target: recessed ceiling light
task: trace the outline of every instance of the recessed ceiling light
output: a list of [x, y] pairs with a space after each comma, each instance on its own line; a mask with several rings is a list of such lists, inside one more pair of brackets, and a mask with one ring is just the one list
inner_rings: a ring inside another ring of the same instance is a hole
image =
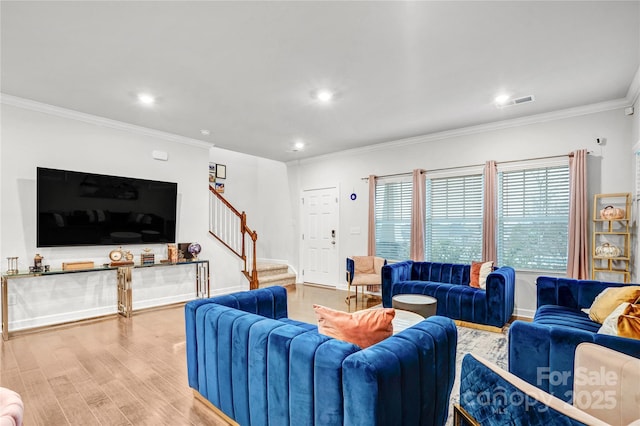
[[142, 103], [146, 105], [151, 105], [155, 103], [155, 97], [154, 97], [151, 95], [145, 93], [141, 93], [139, 94], [138, 95], [138, 100]]
[[201, 129], [200, 132], [202, 135], [206, 136], [210, 135], [210, 130], [206, 129]]
[[320, 101], [326, 103], [330, 102], [333, 98], [334, 97], [334, 93], [328, 90], [324, 89], [320, 90], [318, 90], [315, 94], [315, 98]]
[[502, 95], [496, 96], [494, 100], [496, 104], [500, 105], [504, 105], [505, 104], [509, 101], [510, 97], [511, 96], [504, 94], [500, 94]]
[[297, 150], [301, 150], [305, 147], [305, 143], [301, 141], [297, 141], [294, 145], [294, 150], [299, 151]]

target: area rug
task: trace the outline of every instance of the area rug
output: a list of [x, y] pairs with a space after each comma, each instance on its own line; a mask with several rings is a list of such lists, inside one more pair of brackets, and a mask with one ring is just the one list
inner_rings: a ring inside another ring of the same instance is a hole
[[460, 377], [461, 365], [464, 355], [468, 353], [473, 353], [482, 357], [494, 363], [503, 369], [507, 369], [507, 338], [508, 328], [505, 328], [501, 333], [497, 333], [458, 326], [458, 338], [456, 358], [456, 375], [454, 385], [451, 393], [449, 414], [446, 425], [453, 425], [453, 404], [458, 403], [459, 399]]

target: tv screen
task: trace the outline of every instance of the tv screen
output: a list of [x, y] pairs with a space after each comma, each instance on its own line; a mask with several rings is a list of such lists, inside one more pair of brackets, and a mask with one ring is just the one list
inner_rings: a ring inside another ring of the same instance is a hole
[[37, 168], [37, 247], [101, 245], [116, 245], [175, 242], [177, 199], [177, 183], [141, 179], [45, 168]]

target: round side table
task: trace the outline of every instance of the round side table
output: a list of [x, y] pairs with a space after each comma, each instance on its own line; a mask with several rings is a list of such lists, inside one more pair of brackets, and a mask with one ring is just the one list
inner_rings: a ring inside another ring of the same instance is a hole
[[399, 294], [392, 297], [392, 307], [398, 309], [416, 313], [426, 318], [436, 315], [437, 305], [437, 299], [429, 296], [414, 294]]

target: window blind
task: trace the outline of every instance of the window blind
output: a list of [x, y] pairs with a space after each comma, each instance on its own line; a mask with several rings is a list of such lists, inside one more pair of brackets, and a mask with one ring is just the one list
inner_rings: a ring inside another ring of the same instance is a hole
[[568, 254], [569, 184], [569, 166], [560, 166], [516, 171], [498, 172], [498, 264], [511, 266], [517, 269], [565, 271]]
[[397, 180], [393, 181], [380, 181], [376, 183], [375, 200], [375, 224], [376, 246], [376, 255], [391, 260], [405, 260], [409, 258], [410, 244], [411, 222], [412, 182], [408, 180]]
[[483, 189], [483, 175], [474, 175], [435, 179], [427, 179], [425, 242], [425, 259], [429, 261], [451, 263], [471, 263], [472, 260], [481, 260], [482, 241]]

